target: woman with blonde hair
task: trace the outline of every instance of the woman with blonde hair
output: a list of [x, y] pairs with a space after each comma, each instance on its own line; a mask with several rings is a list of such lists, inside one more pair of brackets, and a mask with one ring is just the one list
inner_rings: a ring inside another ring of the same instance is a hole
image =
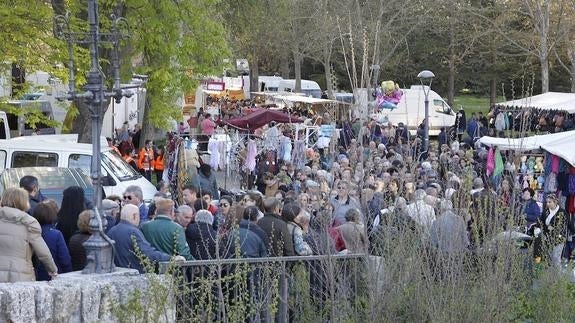
[[29, 198], [26, 190], [19, 188], [7, 188], [3, 194], [1, 202], [0, 215], [0, 282], [36, 281], [32, 260], [32, 255], [35, 254], [42, 263], [51, 277], [57, 276], [58, 269], [46, 244], [41, 235], [41, 227], [37, 220], [25, 212], [29, 209]]

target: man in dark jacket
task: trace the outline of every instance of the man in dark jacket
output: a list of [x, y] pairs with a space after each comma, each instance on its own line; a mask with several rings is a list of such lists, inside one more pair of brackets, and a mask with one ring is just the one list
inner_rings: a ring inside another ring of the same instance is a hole
[[[122, 209], [120, 222], [109, 230], [108, 236], [115, 241], [115, 264], [120, 267], [137, 269], [140, 273], [144, 273], [145, 269], [139, 257], [144, 256], [155, 262], [165, 261], [169, 261], [173, 258], [167, 254], [157, 250], [147, 241], [142, 233], [138, 228], [140, 220], [139, 212], [139, 208], [132, 204], [127, 204]], [[185, 260], [180, 256], [175, 256], [172, 260]]]
[[268, 257], [268, 251], [267, 249], [269, 244], [266, 233], [257, 225], [257, 220], [259, 212], [257, 206], [250, 206], [244, 210], [243, 219], [239, 222], [239, 227], [235, 229], [230, 233], [229, 238], [230, 240], [228, 246], [231, 249], [229, 254], [233, 255], [237, 246], [239, 246], [240, 252], [240, 256], [243, 258], [247, 258]]
[[438, 135], [438, 139], [439, 147], [441, 147], [441, 145], [448, 144], [449, 144], [449, 137], [448, 132], [447, 132], [445, 127], [443, 127], [440, 129], [440, 133]]
[[207, 191], [211, 192], [213, 199], [219, 200], [219, 193], [218, 186], [215, 173], [211, 171], [213, 170], [209, 164], [202, 164], [199, 169], [198, 173], [193, 177], [191, 181], [192, 185], [198, 188], [200, 192], [200, 196], [203, 196], [203, 192]]
[[402, 122], [399, 122], [396, 131], [396, 142], [402, 144], [408, 144], [409, 134], [407, 129]]
[[195, 222], [190, 224], [185, 231], [186, 239], [191, 253], [194, 258], [198, 260], [216, 259], [218, 255], [217, 237], [217, 233], [213, 228], [214, 217], [210, 212], [204, 209], [196, 211]]
[[34, 176], [28, 175], [20, 178], [19, 186], [27, 191], [29, 196], [30, 209], [26, 212], [32, 216], [35, 206], [46, 199], [40, 191], [38, 179]]
[[269, 252], [271, 257], [282, 256], [296, 256], [292, 238], [289, 232], [286, 221], [279, 215], [281, 206], [280, 201], [274, 197], [265, 198], [263, 203], [265, 212], [264, 217], [259, 220], [258, 224], [266, 234], [269, 240]]

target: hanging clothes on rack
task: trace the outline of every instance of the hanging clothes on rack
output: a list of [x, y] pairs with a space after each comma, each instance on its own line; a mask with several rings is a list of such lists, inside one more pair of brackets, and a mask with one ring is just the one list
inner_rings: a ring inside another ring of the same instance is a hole
[[228, 145], [229, 143], [225, 141], [219, 141], [218, 144], [218, 148], [220, 159], [219, 157], [218, 165], [220, 169], [226, 169], [229, 163], [228, 152], [229, 150]]
[[277, 126], [273, 125], [265, 132], [264, 137], [263, 149], [266, 150], [276, 150], [279, 145], [279, 141], [281, 133], [280, 132]]
[[290, 138], [286, 136], [282, 135], [281, 137], [280, 135], [280, 142], [278, 152], [278, 159], [284, 162], [289, 162], [291, 161], [292, 149], [292, 142]]
[[294, 147], [292, 155], [292, 163], [295, 167], [297, 170], [302, 169], [305, 165], [305, 141], [301, 140], [297, 140], [294, 145]]
[[246, 160], [244, 165], [247, 170], [251, 172], [255, 170], [256, 166], [257, 146], [256, 142], [254, 140], [250, 139], [248, 140], [247, 151]]
[[218, 170], [219, 166], [220, 155], [219, 148], [219, 143], [214, 138], [210, 138], [208, 142], [208, 151], [210, 154], [210, 160], [209, 164], [214, 170]]

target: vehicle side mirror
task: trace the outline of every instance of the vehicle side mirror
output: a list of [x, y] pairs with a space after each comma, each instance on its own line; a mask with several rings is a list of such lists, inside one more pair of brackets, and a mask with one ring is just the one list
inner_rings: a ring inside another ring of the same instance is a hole
[[111, 176], [107, 175], [106, 176], [102, 176], [102, 186], [115, 186], [117, 185], [116, 182]]

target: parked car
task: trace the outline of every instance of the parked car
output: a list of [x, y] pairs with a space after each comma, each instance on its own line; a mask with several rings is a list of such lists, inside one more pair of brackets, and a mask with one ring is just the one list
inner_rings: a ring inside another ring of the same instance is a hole
[[62, 199], [64, 190], [71, 186], [78, 186], [84, 189], [86, 201], [93, 202], [94, 190], [91, 179], [79, 168], [47, 167], [24, 167], [20, 168], [9, 168], [4, 170], [0, 175], [0, 194], [2, 194], [6, 188], [19, 187], [19, 182], [22, 177], [27, 175], [31, 175], [38, 178], [40, 190], [45, 197], [56, 201], [60, 206]]

